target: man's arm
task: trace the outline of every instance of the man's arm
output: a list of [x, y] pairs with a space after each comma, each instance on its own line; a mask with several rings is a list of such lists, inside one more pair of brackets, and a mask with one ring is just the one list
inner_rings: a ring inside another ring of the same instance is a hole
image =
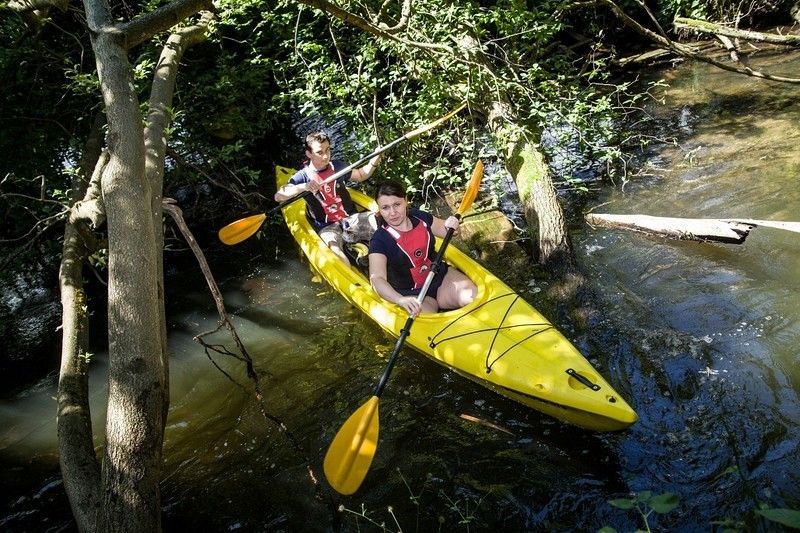
[[315, 180], [308, 180], [303, 183], [295, 183], [291, 182], [296, 178], [294, 176], [288, 183], [276, 191], [274, 198], [276, 202], [283, 202], [307, 191], [315, 193], [319, 190], [320, 186]]
[[369, 178], [377, 167], [379, 163], [381, 158], [381, 154], [378, 154], [369, 161], [368, 163], [361, 167], [352, 171], [350, 179], [355, 182], [362, 182]]

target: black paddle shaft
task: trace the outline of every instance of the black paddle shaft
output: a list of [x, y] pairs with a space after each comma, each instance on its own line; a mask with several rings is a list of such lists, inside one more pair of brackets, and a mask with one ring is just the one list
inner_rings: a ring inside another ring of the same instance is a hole
[[[409, 315], [401, 331], [386, 367], [375, 389], [374, 396], [380, 397], [395, 363], [397, 357], [409, 333], [415, 317], [414, 315]], [[431, 269], [417, 298], [421, 305], [427, 293], [430, 285], [434, 277], [438, 271], [443, 261], [444, 253], [450, 242], [454, 232], [454, 228], [449, 228], [444, 238], [441, 246], [433, 262]], [[460, 220], [461, 214], [454, 215]]]

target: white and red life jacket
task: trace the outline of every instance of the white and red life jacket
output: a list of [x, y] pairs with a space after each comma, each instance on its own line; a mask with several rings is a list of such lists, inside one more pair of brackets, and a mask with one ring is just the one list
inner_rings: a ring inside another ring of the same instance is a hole
[[424, 221], [420, 219], [418, 224], [408, 231], [402, 233], [387, 225], [383, 226], [386, 230], [396, 241], [399, 248], [407, 256], [412, 266], [408, 270], [413, 282], [413, 289], [418, 289], [423, 286], [432, 266], [432, 262], [428, 256], [431, 240], [431, 234], [428, 230], [428, 226]]
[[338, 191], [337, 180], [322, 184], [323, 181], [334, 174], [333, 164], [329, 164], [327, 168], [321, 171], [317, 171], [311, 164], [307, 166], [306, 173], [310, 179], [315, 181], [321, 184], [319, 192], [313, 196], [320, 204], [325, 217], [323, 222], [327, 224], [337, 222], [347, 217], [348, 214], [344, 206], [344, 202]]

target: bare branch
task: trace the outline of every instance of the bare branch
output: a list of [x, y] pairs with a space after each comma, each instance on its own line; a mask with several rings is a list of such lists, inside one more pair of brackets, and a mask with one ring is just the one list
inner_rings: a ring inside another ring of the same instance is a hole
[[738, 38], [750, 41], [763, 42], [773, 44], [791, 46], [800, 46], [800, 35], [787, 34], [783, 35], [736, 29], [706, 21], [680, 17], [676, 17], [674, 21], [674, 27], [677, 29], [687, 29], [709, 34], [721, 35], [733, 38]]
[[[411, 13], [411, 0], [404, 0], [401, 9], [401, 16], [397, 23], [391, 27], [383, 23], [378, 22], [378, 27], [385, 32], [392, 34], [397, 33], [405, 29], [408, 25]], [[381, 14], [389, 2], [387, 1], [382, 5], [378, 15], [378, 20], [381, 18]]]
[[176, 0], [153, 11], [118, 27], [124, 37], [124, 48], [129, 49], [148, 40], [157, 33], [166, 31], [200, 11], [215, 11], [212, 0]]
[[800, 79], [772, 75], [754, 70], [746, 66], [738, 67], [722, 62], [700, 53], [694, 49], [665, 37], [643, 26], [629, 16], [615, 3], [611, 0], [595, 0], [588, 2], [577, 2], [569, 5], [567, 9], [573, 9], [579, 7], [593, 6], [599, 4], [605, 5], [627, 26], [661, 46], [668, 49], [682, 57], [704, 62], [726, 71], [743, 74], [762, 79], [787, 83], [800, 84]]
[[104, 150], [99, 157], [83, 199], [75, 203], [70, 211], [69, 218], [69, 223], [74, 224], [79, 221], [84, 220], [88, 220], [94, 229], [98, 227], [105, 221], [105, 205], [102, 198], [101, 191], [101, 179], [102, 173], [109, 159], [109, 154], [107, 150]]

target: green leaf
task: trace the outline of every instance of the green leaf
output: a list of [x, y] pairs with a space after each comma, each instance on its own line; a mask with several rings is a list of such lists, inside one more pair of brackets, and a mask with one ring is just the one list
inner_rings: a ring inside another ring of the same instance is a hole
[[756, 510], [756, 513], [766, 518], [771, 521], [776, 522], [795, 529], [800, 529], [800, 511], [790, 509], [778, 508], [772, 508], [774, 509]]
[[612, 527], [608, 526], [605, 526], [598, 530], [598, 533], [617, 533], [617, 530]]
[[676, 495], [669, 492], [654, 496], [649, 502], [649, 504], [654, 511], [661, 514], [668, 513], [677, 507], [679, 503], [679, 497]]
[[633, 499], [612, 499], [614, 500], [609, 500], [609, 504], [620, 509], [628, 510], [634, 508], [636, 501]]

